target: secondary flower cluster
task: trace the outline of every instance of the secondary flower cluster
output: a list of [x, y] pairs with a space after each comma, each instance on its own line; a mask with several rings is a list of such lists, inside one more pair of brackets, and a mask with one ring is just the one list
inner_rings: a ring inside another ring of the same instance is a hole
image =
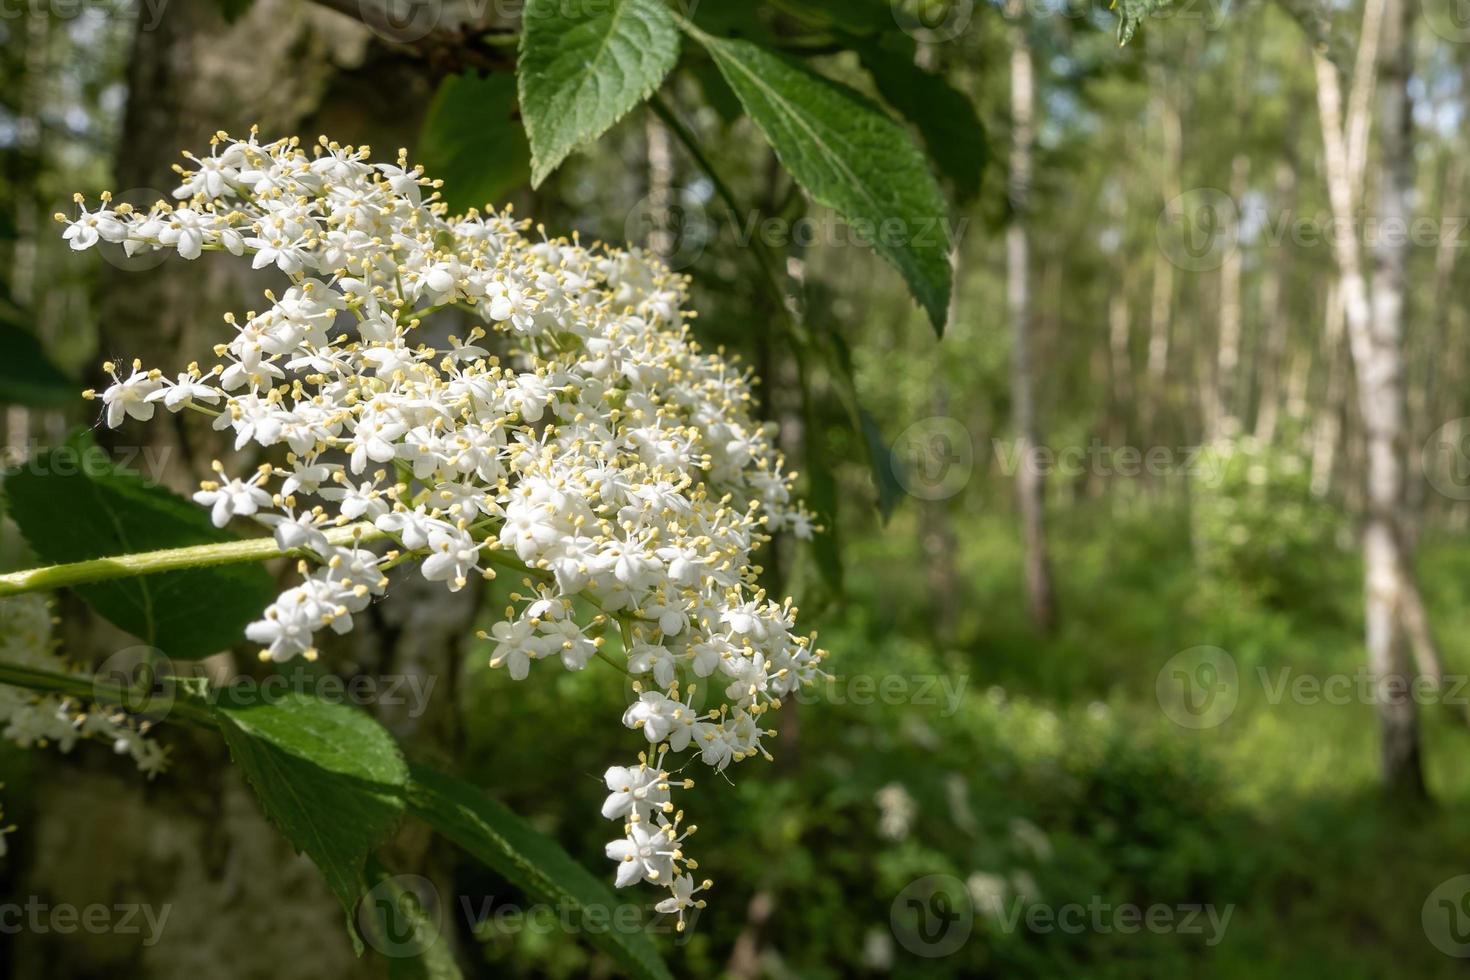
[[[99, 704], [93, 705], [70, 696], [39, 694], [0, 683], [0, 735], [24, 748], [53, 746], [68, 753], [80, 739], [89, 738], [110, 743], [118, 754], [130, 755], [140, 770], [151, 778], [166, 767], [166, 754], [160, 743], [145, 737], [146, 729], [122, 711]], [[51, 609], [42, 595], [23, 595], [0, 599], [0, 662], [54, 672], [59, 664], [53, 648]]]
[[[646, 254], [535, 236], [509, 212], [449, 216], [430, 180], [400, 152], [396, 163], [371, 163], [366, 148], [285, 140], [261, 144], [254, 132], [244, 141], [218, 133], [207, 156], [193, 157], [172, 204], [160, 202], [145, 212], [109, 202], [65, 221], [73, 249], [111, 241], [129, 251], [172, 248], [188, 259], [214, 249], [251, 257], [255, 269], [274, 267], [290, 281], [261, 310], [226, 318], [231, 333], [211, 365], [158, 370], [135, 363], [101, 394], [109, 424], [152, 417], [157, 407], [204, 412], [243, 449], [251, 444], [274, 451], [274, 461], [239, 476], [219, 471], [196, 495], [219, 526], [240, 515], [271, 526], [280, 545], [304, 556], [302, 582], [283, 593], [246, 632], [271, 659], [313, 655], [320, 630], [342, 631], [386, 587], [385, 566], [415, 559], [425, 577], [455, 591], [500, 567], [520, 574], [526, 583], [488, 635], [491, 662], [519, 680], [543, 659], [580, 671], [596, 656], [634, 676], [634, 699], [622, 720], [650, 743], [638, 766], [609, 768], [606, 818], [622, 823], [624, 836], [607, 847], [621, 887], [643, 879], [671, 889], [661, 908], [678, 914], [701, 903], [680, 844], [689, 833], [670, 801], [666, 755], [693, 751], [716, 770], [764, 752], [764, 713], [819, 673], [823, 652], [794, 630], [795, 609], [758, 588], [751, 556], [775, 528], [810, 536], [812, 516], [796, 503], [769, 430], [751, 417], [751, 377], [721, 354], [702, 351], [685, 323], [686, 282]], [[456, 317], [464, 336], [430, 344], [429, 316]]]

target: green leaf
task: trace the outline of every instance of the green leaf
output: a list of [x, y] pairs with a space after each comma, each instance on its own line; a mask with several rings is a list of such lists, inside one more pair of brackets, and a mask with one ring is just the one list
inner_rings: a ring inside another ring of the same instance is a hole
[[69, 378], [47, 358], [39, 340], [33, 333], [18, 324], [0, 321], [0, 403], [23, 405], [38, 408], [59, 408], [80, 401], [80, 386]]
[[677, 61], [679, 40], [672, 14], [657, 0], [591, 0], [572, 4], [561, 0], [528, 0], [524, 12], [518, 71], [520, 99], [531, 150], [532, 186], [537, 186], [576, 148], [597, 138], [656, 89]]
[[914, 62], [912, 40], [896, 46], [865, 41], [857, 44], [856, 49], [863, 64], [873, 78], [879, 92], [888, 104], [917, 128], [932, 159], [942, 175], [952, 183], [957, 199], [962, 203], [970, 201], [979, 193], [981, 177], [987, 155], [986, 134], [973, 103], [941, 76], [921, 69]]
[[876, 494], [876, 505], [882, 521], [886, 522], [904, 495], [904, 488], [895, 468], [898, 464], [883, 436], [877, 420], [862, 404], [856, 388], [856, 377], [850, 349], [841, 335], [831, 328], [821, 334], [827, 343], [824, 348], [828, 355], [833, 369], [832, 376], [848, 407], [853, 429], [861, 438]]
[[[4, 479], [10, 514], [34, 551], [44, 563], [66, 563], [159, 549], [233, 541], [233, 535], [212, 526], [205, 509], [145, 479], [150, 466], [160, 460], [140, 451], [116, 464], [83, 432], [62, 446], [43, 451]], [[232, 565], [170, 572], [78, 586], [74, 590], [101, 615], [174, 659], [192, 659], [210, 655], [240, 642], [245, 624], [258, 617], [278, 592], [271, 576], [259, 565]]]
[[367, 889], [366, 866], [370, 854], [391, 834], [402, 815], [409, 770], [390, 733], [363, 711], [345, 704], [326, 702], [300, 692], [288, 692], [274, 698], [239, 701], [228, 688], [221, 691], [216, 708], [220, 728], [232, 756], [254, 790], [266, 814], [296, 848], [316, 864], [346, 912], [354, 945], [362, 951], [353, 915]]
[[1169, 5], [1172, 0], [1113, 0], [1112, 6], [1116, 9], [1119, 18], [1117, 34], [1119, 46], [1125, 45], [1132, 39], [1141, 23]]
[[715, 38], [686, 24], [687, 29], [702, 43], [787, 170], [816, 201], [837, 211], [868, 244], [897, 267], [938, 333], [943, 331], [951, 286], [946, 203], [922, 155], [902, 127], [860, 94], [748, 42]]
[[518, 816], [472, 784], [415, 764], [411, 769], [408, 805], [410, 812], [520, 888], [544, 901], [581, 912], [599, 914], [607, 927], [585, 930], [589, 940], [614, 958], [629, 975], [640, 980], [672, 980], [651, 939], [638, 927], [628, 932], [622, 916], [613, 914], [619, 903], [610, 888], [575, 861], [553, 841], [533, 829]]
[[885, 522], [890, 516], [903, 496], [903, 487], [895, 471], [896, 461], [876, 419], [866, 408], [860, 408], [861, 427], [870, 462], [878, 498], [878, 508]]
[[442, 195], [452, 212], [459, 213], [501, 202], [510, 191], [526, 183], [530, 174], [530, 156], [525, 131], [516, 118], [516, 80], [509, 74], [479, 76], [471, 72], [443, 79], [435, 96], [420, 134], [418, 158], [429, 175], [443, 179]]

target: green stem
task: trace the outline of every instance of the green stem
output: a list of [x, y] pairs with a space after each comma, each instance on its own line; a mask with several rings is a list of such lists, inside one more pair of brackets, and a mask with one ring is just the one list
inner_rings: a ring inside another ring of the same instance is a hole
[[[43, 693], [53, 693], [74, 697], [87, 702], [103, 701], [121, 705], [127, 704], [135, 695], [126, 687], [94, 676], [58, 673], [19, 665], [0, 662], [0, 683]], [[212, 728], [216, 722], [209, 708], [187, 699], [180, 689], [166, 712], [166, 717]]]
[[[282, 550], [272, 537], [251, 539], [138, 553], [43, 567], [0, 575], [0, 597], [177, 570], [259, 561], [287, 555], [306, 557], [304, 550]], [[326, 538], [335, 545], [380, 539], [387, 536], [366, 521], [326, 530]]]

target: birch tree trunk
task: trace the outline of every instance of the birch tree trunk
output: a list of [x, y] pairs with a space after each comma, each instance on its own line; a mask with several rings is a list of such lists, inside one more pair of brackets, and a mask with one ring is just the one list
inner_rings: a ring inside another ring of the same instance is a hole
[[[1369, 296], [1353, 207], [1351, 144], [1343, 136], [1337, 69], [1319, 52], [1316, 65], [1329, 197], [1339, 233], [1333, 236], [1349, 346], [1356, 373], [1359, 407], [1363, 428], [1365, 520], [1363, 534], [1365, 589], [1365, 636], [1369, 670], [1376, 683], [1383, 781], [1395, 795], [1420, 799], [1425, 793], [1416, 702], [1408, 695], [1407, 640], [1412, 626], [1427, 632], [1403, 542], [1403, 394], [1402, 327], [1407, 236], [1383, 234], [1374, 247], [1373, 294]], [[1377, 105], [1382, 159], [1378, 198], [1380, 228], [1407, 223], [1407, 195], [1411, 181], [1410, 113], [1411, 21], [1406, 0], [1384, 0], [1383, 59], [1378, 72]]]
[[1017, 473], [1017, 494], [1023, 534], [1025, 577], [1028, 607], [1033, 625], [1042, 630], [1050, 630], [1055, 620], [1055, 601], [1046, 547], [1043, 473], [1031, 463], [1032, 449], [1039, 445], [1031, 351], [1031, 311], [1029, 285], [1029, 203], [1034, 133], [1034, 65], [1023, 19], [1024, 5], [1020, 0], [1008, 0], [1006, 10], [1010, 23], [1011, 62], [1010, 69], [1012, 126], [1010, 157], [1009, 192], [1012, 213], [1007, 232], [1007, 304], [1012, 336], [1012, 397], [1020, 464]]
[[[1283, 244], [1263, 265], [1259, 304], [1261, 323], [1257, 378], [1257, 404], [1254, 428], [1255, 438], [1265, 446], [1273, 442], [1286, 394], [1283, 379], [1286, 369], [1285, 360], [1290, 318], [1286, 305], [1283, 284], [1286, 280], [1290, 250]], [[1278, 164], [1275, 177], [1274, 197], [1278, 214], [1289, 216], [1292, 212], [1295, 199], [1295, 169], [1289, 161]]]

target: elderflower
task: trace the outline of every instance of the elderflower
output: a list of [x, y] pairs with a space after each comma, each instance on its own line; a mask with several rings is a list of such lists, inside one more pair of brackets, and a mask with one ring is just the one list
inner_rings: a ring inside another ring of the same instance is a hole
[[[266, 295], [265, 309], [228, 316], [214, 365], [135, 367], [101, 393], [109, 426], [155, 410], [203, 412], [242, 449], [252, 443], [273, 460], [247, 475], [216, 474], [195, 496], [218, 524], [245, 518], [270, 527], [281, 545], [301, 557], [299, 584], [289, 586], [245, 631], [266, 658], [314, 657], [321, 630], [343, 631], [386, 587], [385, 566], [413, 561], [423, 576], [454, 591], [506, 569], [525, 580], [502, 619], [486, 634], [489, 663], [520, 681], [547, 660], [578, 671], [598, 657], [637, 677], [622, 723], [649, 743], [636, 766], [610, 767], [603, 816], [621, 825], [623, 835], [606, 846], [620, 887], [646, 880], [670, 891], [658, 908], [679, 917], [702, 905], [682, 843], [691, 833], [672, 800], [668, 755], [687, 752], [718, 770], [765, 752], [765, 714], [820, 674], [824, 652], [795, 630], [796, 609], [759, 589], [751, 555], [778, 529], [809, 537], [814, 517], [791, 498], [792, 479], [773, 443], [773, 429], [751, 417], [752, 376], [723, 353], [701, 350], [686, 322], [687, 281], [644, 253], [548, 237], [508, 211], [450, 215], [433, 182], [401, 152], [394, 163], [372, 163], [367, 148], [287, 139], [262, 143], [254, 130], [245, 141], [217, 133], [206, 157], [192, 157], [170, 202], [60, 216], [73, 249], [117, 241], [128, 251], [173, 249], [186, 259], [222, 250], [284, 273], [291, 285]], [[469, 329], [431, 346], [423, 324], [438, 311], [453, 309]], [[724, 700], [695, 708], [695, 691]]]
[[[36, 693], [6, 685], [0, 685], [0, 735], [23, 748], [54, 746], [63, 752], [69, 752], [80, 739], [90, 738], [111, 744], [118, 754], [130, 756], [140, 771], [152, 777], [166, 768], [166, 751], [155, 741], [146, 737], [147, 724], [140, 724], [118, 709], [86, 704], [75, 697]], [[59, 665], [53, 647], [51, 610], [44, 596], [29, 594], [0, 599], [0, 662], [52, 671]]]

